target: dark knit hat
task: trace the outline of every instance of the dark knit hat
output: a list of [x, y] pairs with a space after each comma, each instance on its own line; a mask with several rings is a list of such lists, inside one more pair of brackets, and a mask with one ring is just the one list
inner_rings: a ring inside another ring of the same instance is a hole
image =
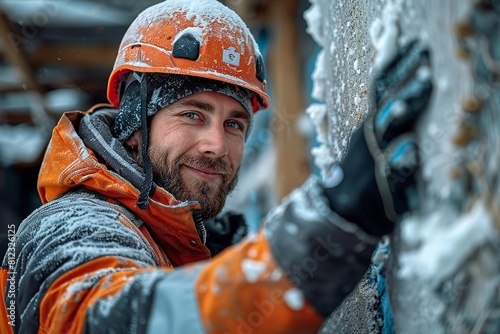
[[[172, 74], [156, 73], [143, 73], [131, 72], [124, 83], [123, 93], [120, 99], [120, 107], [114, 125], [114, 135], [122, 142], [126, 141], [133, 133], [141, 127], [141, 89], [140, 80], [147, 80], [147, 115], [152, 116], [158, 111], [171, 104], [183, 98], [198, 92], [211, 91], [219, 92], [235, 99], [243, 106], [250, 116], [250, 125], [253, 117], [253, 112], [251, 99], [253, 93], [243, 88], [223, 82], [199, 77]], [[250, 126], [246, 134], [250, 134]]]

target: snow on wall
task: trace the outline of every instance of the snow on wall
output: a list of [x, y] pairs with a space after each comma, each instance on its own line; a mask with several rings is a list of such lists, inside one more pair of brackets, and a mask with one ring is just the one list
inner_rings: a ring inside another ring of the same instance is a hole
[[[397, 45], [416, 37], [428, 43], [431, 52], [434, 81], [433, 97], [428, 111], [418, 126], [419, 142], [423, 162], [420, 182], [421, 208], [418, 214], [402, 222], [393, 242], [393, 253], [397, 260], [390, 277], [391, 304], [394, 310], [395, 326], [398, 333], [449, 333], [494, 332], [500, 328], [499, 303], [500, 261], [498, 255], [500, 245], [498, 232], [500, 192], [498, 173], [500, 134], [499, 126], [500, 88], [489, 83], [478, 84], [474, 79], [472, 62], [457, 56], [457, 37], [453, 30], [456, 24], [464, 21], [471, 10], [472, 0], [356, 0], [348, 1], [310, 0], [311, 6], [304, 16], [308, 24], [308, 31], [322, 48], [313, 76], [314, 84], [313, 97], [323, 102], [312, 105], [306, 110], [316, 127], [321, 146], [313, 151], [316, 164], [325, 172], [332, 164], [341, 160], [346, 153], [350, 135], [364, 117], [368, 109], [368, 88], [372, 69], [390, 58], [397, 50]], [[478, 116], [463, 110], [474, 101], [476, 96], [487, 102]], [[464, 142], [463, 137], [472, 126], [474, 137]]]

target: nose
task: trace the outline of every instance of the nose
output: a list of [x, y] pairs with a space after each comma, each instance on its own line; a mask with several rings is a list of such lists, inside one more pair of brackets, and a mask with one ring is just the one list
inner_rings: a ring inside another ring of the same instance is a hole
[[223, 126], [213, 124], [205, 130], [200, 130], [203, 131], [201, 143], [199, 147], [200, 154], [213, 158], [218, 158], [226, 156], [228, 153], [228, 146], [227, 146], [225, 130]]

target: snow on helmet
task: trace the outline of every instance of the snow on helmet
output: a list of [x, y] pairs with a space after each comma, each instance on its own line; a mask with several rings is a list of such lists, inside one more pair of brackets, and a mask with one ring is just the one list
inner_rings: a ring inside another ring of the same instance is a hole
[[259, 49], [251, 33], [240, 17], [230, 9], [215, 0], [167, 0], [144, 10], [132, 23], [123, 37], [113, 69], [108, 82], [107, 96], [112, 106], [119, 107], [120, 89], [125, 74], [131, 71], [140, 72], [152, 72], [178, 74], [212, 79], [240, 86], [255, 93], [252, 99], [253, 112], [267, 108], [270, 102], [269, 96], [265, 93], [266, 85], [264, 63]]

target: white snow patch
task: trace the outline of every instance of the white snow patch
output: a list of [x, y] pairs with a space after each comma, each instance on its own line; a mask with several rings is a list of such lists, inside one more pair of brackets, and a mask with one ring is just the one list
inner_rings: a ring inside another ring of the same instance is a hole
[[328, 127], [327, 112], [326, 105], [324, 104], [313, 103], [306, 108], [305, 112], [309, 117], [315, 127], [316, 131], [317, 137], [318, 142], [323, 143], [327, 143], [328, 137], [327, 139], [328, 133]]
[[326, 78], [327, 73], [326, 69], [327, 63], [326, 54], [325, 50], [322, 49], [318, 54], [316, 61], [314, 70], [312, 74], [313, 86], [312, 90], [311, 95], [314, 99], [321, 101], [325, 101], [326, 93], [326, 86], [327, 76]]
[[314, 158], [314, 162], [316, 166], [321, 169], [321, 174], [324, 178], [328, 170], [332, 165], [335, 161], [335, 159], [330, 151], [329, 147], [325, 144], [320, 144], [320, 145], [311, 149], [311, 153]]
[[251, 260], [252, 259], [244, 259], [242, 262], [242, 270], [248, 282], [253, 283], [257, 281], [260, 276], [264, 271], [266, 267], [266, 265], [264, 262]]
[[324, 31], [321, 18], [321, 11], [319, 6], [312, 1], [311, 2], [313, 3], [309, 9], [305, 10], [303, 16], [307, 24], [306, 31], [309, 35], [310, 34], [318, 45], [323, 46], [324, 44]]
[[279, 281], [283, 276], [283, 272], [278, 266], [276, 269], [275, 268], [271, 274], [270, 279], [273, 281]]
[[401, 253], [401, 268], [399, 274], [402, 278], [418, 277], [423, 280], [437, 284], [455, 272], [460, 264], [479, 246], [487, 240], [499, 237], [488, 209], [483, 202], [479, 202], [466, 214], [459, 217], [450, 224], [443, 224], [443, 221], [449, 221], [452, 210], [443, 210], [433, 213], [426, 221], [426, 229], [422, 228], [422, 219], [408, 219], [402, 226], [402, 236], [408, 245], [418, 245], [422, 243], [417, 249]]
[[[250, 41], [254, 50], [248, 50], [242, 48], [242, 52], [247, 51], [260, 55], [261, 53], [258, 46], [244, 21], [235, 12], [218, 1], [212, 0], [199, 0], [195, 1], [175, 0], [164, 1], [145, 9], [131, 25], [129, 29], [129, 34], [125, 36], [122, 42], [123, 45], [140, 42], [143, 36], [142, 36], [140, 27], [150, 27], [164, 23], [164, 19], [171, 19], [173, 14], [179, 12], [184, 12], [187, 19], [192, 20], [194, 25], [203, 31], [203, 34], [217, 34], [219, 39], [223, 37], [233, 39], [233, 43], [242, 47]], [[213, 25], [219, 22], [223, 22], [228, 25], [224, 29], [214, 30]], [[228, 34], [228, 31], [236, 32], [240, 30], [245, 37], [239, 34]], [[247, 36], [249, 40], [245, 40]]]
[[407, 105], [405, 101], [403, 100], [395, 100], [392, 105], [390, 110], [390, 114], [395, 118], [402, 117], [400, 116], [404, 115], [407, 110]]
[[341, 182], [344, 178], [344, 173], [340, 165], [336, 165], [328, 171], [325, 177], [324, 181], [324, 185], [327, 187], [333, 188], [334, 187], [341, 183]]
[[302, 291], [296, 288], [295, 288], [287, 290], [284, 294], [283, 297], [287, 305], [293, 310], [301, 310], [304, 306], [304, 297]]
[[330, 44], [330, 46], [329, 50], [330, 54], [333, 54], [331, 55], [335, 54], [336, 46], [335, 42], [332, 41]]
[[[438, 154], [433, 154], [432, 159], [428, 158], [422, 168], [422, 178], [428, 182], [427, 191], [442, 200], [448, 200], [452, 194], [453, 187], [458, 185], [450, 181], [451, 170], [455, 167], [457, 162], [460, 159], [458, 151], [452, 151], [451, 144], [447, 143], [436, 142], [427, 139], [426, 141], [421, 142], [421, 148], [425, 150], [429, 146], [433, 149], [433, 147], [438, 145], [441, 150]], [[427, 143], [428, 140], [431, 143]]]
[[422, 66], [417, 70], [416, 75], [419, 80], [422, 81], [430, 80], [432, 76], [432, 71], [430, 67], [428, 66]]
[[298, 234], [299, 230], [297, 225], [293, 223], [287, 223], [285, 226], [286, 231], [292, 235], [294, 235]]
[[307, 138], [309, 137], [310, 138], [314, 136], [315, 132], [315, 128], [313, 124], [311, 119], [305, 114], [302, 113], [297, 120], [296, 125], [297, 129], [301, 135], [302, 135]]
[[[398, 40], [399, 30], [397, 24], [398, 17], [395, 15], [398, 11], [394, 10], [390, 10], [393, 8], [387, 8], [383, 11], [387, 14], [382, 17], [374, 20], [370, 28], [370, 37], [376, 51], [376, 55], [374, 61], [374, 68], [381, 68], [394, 58], [398, 51], [397, 38]], [[392, 7], [389, 2], [386, 6]]]
[[360, 60], [356, 59], [353, 64], [354, 68], [354, 70], [355, 70], [357, 74], [360, 74], [361, 72], [359, 69], [359, 61]]
[[108, 275], [112, 275], [114, 273], [122, 271], [127, 271], [135, 268], [105, 268], [107, 269], [102, 269], [95, 271], [92, 275], [88, 274], [85, 275], [83, 280], [79, 281], [76, 281], [67, 287], [65, 292], [62, 298], [63, 300], [69, 298], [69, 296], [89, 289], [94, 287], [102, 278]]
[[[361, 99], [359, 96], [355, 95], [354, 98], [354, 102], [356, 106], [360, 106], [362, 100]], [[346, 122], [346, 125], [348, 125], [348, 122]]]
[[198, 42], [200, 45], [201, 47], [203, 38], [201, 37], [203, 36], [202, 29], [198, 27], [189, 27], [179, 32], [174, 39], [173, 43], [174, 43], [181, 37], [187, 34], [191, 34]]

